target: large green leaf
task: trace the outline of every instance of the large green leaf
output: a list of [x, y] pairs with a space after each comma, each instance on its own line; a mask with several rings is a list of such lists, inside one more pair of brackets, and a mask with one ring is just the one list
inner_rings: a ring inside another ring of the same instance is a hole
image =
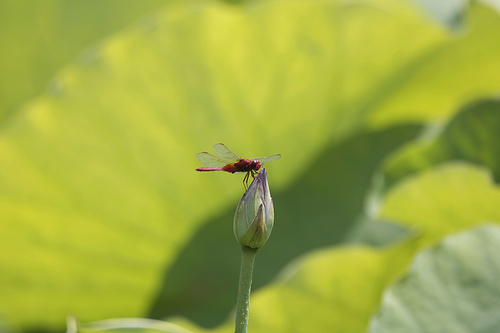
[[429, 140], [425, 139], [413, 142], [398, 151], [385, 162], [383, 173], [386, 186], [389, 187], [404, 177], [416, 172], [427, 169], [440, 163], [452, 160], [463, 160], [476, 163], [490, 168], [496, 181], [500, 181], [500, 134], [500, 100], [486, 100], [466, 107], [450, 121], [437, 138]]
[[[472, 32], [461, 38], [453, 37], [421, 16], [403, 1], [340, 2], [273, 2], [255, 7], [235, 7], [219, 3], [173, 5], [149, 20], [149, 24], [128, 29], [98, 47], [87, 61], [65, 68], [57, 78], [51, 93], [40, 96], [3, 128], [0, 137], [0, 209], [2, 213], [0, 268], [0, 312], [23, 327], [58, 328], [70, 311], [85, 320], [145, 314], [160, 285], [163, 272], [168, 271], [183, 246], [189, 243], [197, 229], [235, 203], [242, 192], [241, 178], [219, 174], [195, 174], [195, 154], [222, 140], [238, 153], [255, 156], [282, 153], [283, 158], [267, 167], [272, 191], [284, 191], [299, 174], [317, 172], [313, 160], [327, 148], [366, 126], [387, 127], [402, 122], [425, 121], [452, 114], [456, 104], [500, 89], [495, 73], [500, 73], [499, 18], [482, 7], [475, 8]], [[419, 94], [436, 90], [424, 103], [408, 104]], [[285, 231], [293, 238], [305, 237], [301, 229]], [[278, 209], [286, 211], [297, 204], [290, 202]], [[453, 70], [453, 81], [441, 78]], [[314, 175], [314, 182], [324, 182], [321, 176]], [[423, 74], [431, 80], [419, 80]], [[309, 196], [307, 186], [302, 197]]]
[[[137, 20], [151, 11], [167, 4], [168, 0], [96, 0], [76, 1], [54, 0], [35, 1], [1, 0], [0, 5], [0, 37], [2, 53], [0, 51], [0, 121], [20, 107], [22, 103], [34, 97], [43, 91], [48, 85], [49, 81], [60, 68], [73, 61], [84, 50], [90, 45], [104, 38]], [[82, 61], [92, 57], [92, 51], [88, 50], [82, 57]], [[146, 19], [143, 24], [148, 24]]]
[[483, 226], [468, 232], [447, 238], [437, 245], [423, 252], [416, 257], [408, 274], [386, 291], [380, 311], [374, 318], [369, 333], [389, 333], [396, 332], [419, 333], [444, 332], [471, 332], [494, 333], [500, 331], [500, 287], [498, 283], [498, 275], [500, 271], [500, 228], [496, 226]]
[[422, 235], [423, 242], [432, 242], [451, 232], [465, 228], [471, 227], [478, 223], [485, 221], [500, 221], [500, 211], [498, 204], [500, 197], [500, 191], [495, 185], [488, 170], [474, 168], [467, 164], [458, 162], [456, 163], [446, 164], [400, 182], [398, 186], [387, 195], [381, 211], [381, 216], [406, 226], [413, 228]]

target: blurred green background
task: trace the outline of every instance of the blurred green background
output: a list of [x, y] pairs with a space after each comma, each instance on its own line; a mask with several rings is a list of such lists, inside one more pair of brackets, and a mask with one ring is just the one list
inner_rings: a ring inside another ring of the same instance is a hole
[[232, 230], [233, 212], [244, 191], [241, 175], [194, 172], [201, 165], [194, 156], [221, 141], [243, 157], [283, 154], [281, 159], [266, 166], [276, 214], [273, 234], [257, 256], [250, 319], [250, 332], [403, 332], [430, 332], [428, 327], [439, 327], [438, 332], [500, 332], [500, 298], [500, 291], [495, 282], [500, 273], [500, 259], [493, 254], [500, 248], [498, 181], [500, 177], [500, 4], [494, 1], [359, 0], [294, 1], [150, 0], [47, 0], [42, 2], [1, 0], [0, 13], [0, 331], [35, 333], [63, 332], [70, 314], [84, 323], [112, 318], [139, 317], [170, 320], [197, 332], [231, 332], [239, 266], [239, 249]]

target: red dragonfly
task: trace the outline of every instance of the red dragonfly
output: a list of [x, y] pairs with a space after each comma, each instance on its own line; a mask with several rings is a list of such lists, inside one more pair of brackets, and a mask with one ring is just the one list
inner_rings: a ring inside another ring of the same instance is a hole
[[223, 144], [220, 143], [213, 146], [213, 149], [217, 156], [215, 156], [206, 152], [202, 152], [196, 155], [196, 158], [206, 166], [206, 168], [197, 168], [196, 171], [224, 171], [232, 173], [236, 173], [247, 172], [242, 182], [248, 186], [248, 182], [249, 176], [255, 177], [255, 173], [262, 167], [262, 164], [274, 161], [280, 158], [280, 154], [273, 155], [265, 157], [260, 157], [248, 159], [243, 159], [231, 151]]

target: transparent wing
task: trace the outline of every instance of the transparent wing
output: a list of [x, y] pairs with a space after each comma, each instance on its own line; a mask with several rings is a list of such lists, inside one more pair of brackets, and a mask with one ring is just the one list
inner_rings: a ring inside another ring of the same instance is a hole
[[228, 149], [224, 144], [220, 143], [213, 146], [213, 149], [217, 156], [221, 158], [227, 159], [233, 162], [237, 162], [240, 158], [239, 156]]
[[265, 157], [261, 157], [251, 158], [252, 161], [257, 160], [261, 162], [262, 163], [268, 163], [276, 160], [280, 158], [281, 156], [281, 154], [275, 154], [277, 155], [273, 155]]
[[226, 165], [231, 163], [230, 161], [224, 160], [220, 158], [206, 152], [202, 152], [198, 154], [197, 153], [196, 157], [198, 160], [206, 166], [210, 168], [218, 168], [226, 166]]

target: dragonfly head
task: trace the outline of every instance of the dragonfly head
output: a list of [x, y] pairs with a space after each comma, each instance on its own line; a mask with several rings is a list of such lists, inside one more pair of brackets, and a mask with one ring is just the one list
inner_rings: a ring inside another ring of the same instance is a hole
[[252, 161], [250, 166], [252, 170], [257, 171], [262, 167], [262, 163], [260, 161], [256, 160], [255, 160], [253, 161]]

